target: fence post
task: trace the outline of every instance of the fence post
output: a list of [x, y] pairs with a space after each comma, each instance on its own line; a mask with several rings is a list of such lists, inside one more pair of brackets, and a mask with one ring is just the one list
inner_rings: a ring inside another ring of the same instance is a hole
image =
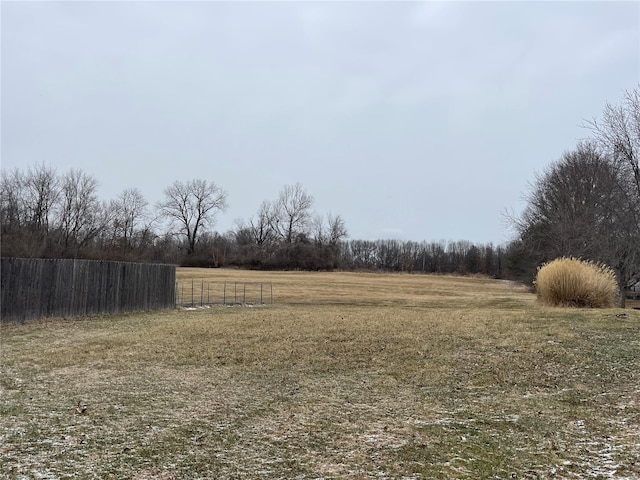
[[260, 287], [260, 303], [262, 306], [263, 302], [263, 285], [261, 282]]
[[234, 304], [237, 304], [237, 283], [238, 282], [234, 283]]
[[223, 305], [226, 305], [226, 283], [225, 281], [223, 288]]
[[200, 305], [202, 308], [203, 304], [203, 298], [204, 282], [205, 281], [201, 280], [200, 301]]
[[246, 283], [244, 283], [243, 286], [243, 304], [246, 304]]
[[271, 304], [273, 304], [273, 292], [272, 283], [270, 284], [271, 296]]
[[191, 285], [192, 289], [191, 294], [191, 301], [192, 299], [191, 306], [193, 307], [195, 306], [194, 299], [194, 280], [192, 279]]
[[207, 286], [207, 302], [208, 304], [212, 303], [210, 301], [210, 283], [208, 283]]

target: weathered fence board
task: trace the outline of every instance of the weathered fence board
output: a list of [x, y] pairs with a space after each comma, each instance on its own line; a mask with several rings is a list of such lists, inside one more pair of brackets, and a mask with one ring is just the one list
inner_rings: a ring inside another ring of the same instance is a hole
[[32, 259], [2, 258], [0, 265], [1, 299], [0, 318], [2, 322], [17, 321], [54, 316], [65, 317], [175, 308], [175, 266], [165, 265], [66, 259]]

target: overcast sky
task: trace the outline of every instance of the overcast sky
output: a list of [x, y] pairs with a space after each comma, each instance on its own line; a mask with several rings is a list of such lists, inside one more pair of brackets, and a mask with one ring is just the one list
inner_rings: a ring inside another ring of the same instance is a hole
[[207, 179], [227, 191], [230, 207], [217, 218], [216, 230], [223, 232], [255, 213], [263, 199], [275, 199], [284, 185], [299, 182], [315, 197], [317, 212], [341, 214], [353, 239], [452, 240], [503, 243], [511, 237], [502, 217], [505, 211], [523, 209], [522, 195], [535, 175], [589, 134], [580, 123], [600, 114], [606, 102], [619, 103], [624, 90], [634, 88], [640, 80], [640, 2], [203, 2], [13, 2], [1, 1], [1, 160], [4, 171], [44, 163], [62, 173], [75, 167], [98, 179], [100, 199], [115, 199], [125, 188], [137, 187], [152, 205], [162, 198], [162, 191], [176, 180]]

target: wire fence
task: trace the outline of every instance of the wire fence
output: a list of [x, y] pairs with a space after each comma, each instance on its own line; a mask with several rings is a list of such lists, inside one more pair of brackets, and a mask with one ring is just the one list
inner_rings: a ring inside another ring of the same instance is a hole
[[192, 307], [212, 305], [260, 305], [273, 304], [273, 285], [270, 283], [255, 283], [233, 282], [217, 283], [194, 280], [182, 282], [176, 282], [176, 305], [184, 307]]

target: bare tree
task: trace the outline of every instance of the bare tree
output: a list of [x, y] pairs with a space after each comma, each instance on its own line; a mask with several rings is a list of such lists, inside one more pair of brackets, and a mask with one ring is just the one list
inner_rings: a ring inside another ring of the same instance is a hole
[[590, 130], [605, 150], [610, 153], [615, 161], [623, 165], [625, 169], [632, 178], [637, 196], [637, 201], [640, 202], [640, 167], [639, 163], [640, 155], [640, 84], [634, 90], [625, 91], [622, 102], [618, 105], [606, 104], [601, 119], [594, 118], [590, 121], [586, 121], [584, 126]]
[[[545, 261], [561, 256], [575, 256], [605, 262], [616, 270], [621, 294], [629, 284], [635, 283], [640, 275], [640, 215], [631, 182], [618, 162], [613, 161], [601, 153], [594, 143], [581, 143], [575, 151], [565, 153], [560, 161], [551, 165], [536, 181], [527, 197], [528, 205], [516, 223], [521, 243], [521, 253], [526, 251], [530, 264], [529, 268], [532, 274], [536, 266]], [[620, 302], [624, 302], [623, 294]]]
[[61, 183], [60, 198], [57, 210], [57, 229], [60, 235], [59, 240], [63, 256], [76, 255], [108, 225], [110, 219], [108, 208], [97, 199], [97, 180], [80, 170], [72, 169], [62, 177]]
[[249, 229], [253, 243], [259, 246], [262, 246], [270, 243], [275, 240], [276, 234], [273, 225], [276, 223], [273, 217], [274, 211], [270, 202], [265, 200], [262, 203], [256, 215], [251, 217], [249, 220]]
[[323, 216], [319, 214], [315, 214], [310, 222], [314, 241], [317, 246], [322, 246], [328, 243], [328, 237], [324, 220]]
[[112, 230], [113, 242], [119, 244], [125, 254], [135, 248], [141, 246], [148, 241], [152, 230], [152, 225], [153, 221], [150, 217], [148, 209], [148, 203], [140, 191], [135, 188], [130, 188], [124, 190], [112, 204], [113, 213], [112, 226]]
[[26, 213], [25, 204], [23, 196], [24, 186], [24, 176], [20, 170], [16, 169], [9, 172], [3, 170], [0, 181], [0, 228], [1, 240], [0, 245], [2, 256], [28, 256], [24, 244], [25, 244], [23, 236], [26, 224]]
[[29, 169], [25, 178], [25, 204], [27, 211], [28, 221], [32, 229], [46, 234], [49, 229], [52, 214], [56, 203], [60, 194], [59, 179], [56, 173], [55, 169], [46, 167], [43, 163], [34, 167]]
[[227, 192], [217, 187], [214, 183], [196, 179], [185, 183], [177, 181], [164, 190], [165, 200], [157, 205], [161, 215], [169, 220], [173, 227], [177, 229], [175, 233], [185, 237], [187, 241], [187, 254], [190, 255], [194, 253], [199, 233], [214, 223], [216, 213], [225, 210], [227, 206]]
[[328, 229], [329, 235], [329, 244], [335, 246], [342, 240], [347, 238], [348, 234], [345, 223], [343, 219], [340, 215], [336, 215], [329, 213], [327, 216]]
[[[611, 157], [620, 170], [619, 184], [628, 192], [626, 198], [619, 201], [613, 214], [617, 221], [620, 238], [616, 239], [609, 237], [609, 247], [618, 260], [617, 273], [620, 282], [640, 280], [640, 257], [640, 247], [638, 239], [640, 235], [640, 85], [631, 90], [625, 91], [621, 103], [617, 105], [606, 104], [600, 119], [594, 118], [583, 125], [590, 130], [601, 146]], [[624, 293], [621, 297], [622, 307], [624, 304]]]
[[24, 226], [27, 217], [24, 196], [23, 194], [25, 182], [24, 176], [20, 170], [16, 169], [9, 172], [3, 170], [0, 182], [0, 218], [3, 234], [10, 231], [15, 231]]
[[294, 185], [286, 185], [279, 195], [278, 199], [272, 206], [272, 226], [279, 237], [287, 243], [293, 243], [298, 236], [308, 234], [308, 230], [311, 219], [314, 198], [306, 192], [299, 182]]
[[312, 225], [315, 243], [319, 245], [329, 245], [335, 247], [341, 240], [346, 238], [348, 234], [344, 221], [340, 215], [336, 215], [329, 213], [324, 218], [319, 214], [313, 217]]

